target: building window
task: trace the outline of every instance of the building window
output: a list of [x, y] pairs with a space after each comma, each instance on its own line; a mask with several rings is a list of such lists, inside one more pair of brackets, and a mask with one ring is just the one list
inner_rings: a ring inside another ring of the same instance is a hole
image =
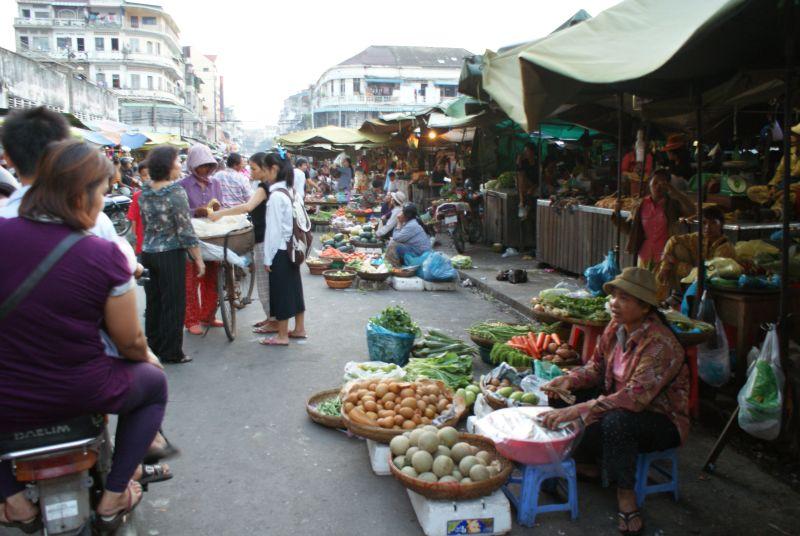
[[96, 81], [97, 85], [102, 87], [106, 87], [106, 80], [105, 73], [96, 73]]
[[334, 85], [333, 81], [330, 81], [329, 84], [329, 90], [330, 96], [334, 96]]
[[157, 18], [155, 17], [142, 17], [142, 24], [145, 25], [156, 25], [157, 23]]
[[32, 43], [34, 51], [50, 51], [50, 41], [48, 37], [33, 37]]
[[456, 97], [457, 93], [457, 87], [455, 86], [440, 86], [440, 93], [442, 97]]
[[356, 96], [361, 94], [361, 80], [359, 79], [353, 79], [353, 92]]
[[161, 44], [160, 42], [156, 42], [156, 53], [157, 55], [161, 55]]
[[58, 37], [56, 38], [57, 50], [63, 50], [70, 49], [72, 46], [70, 37]]
[[340, 90], [340, 95], [345, 95], [346, 91], [345, 87], [346, 85], [346, 81], [345, 79], [341, 79], [340, 81], [340, 85], [339, 92]]
[[160, 77], [158, 77], [158, 90], [163, 90], [163, 79]]
[[137, 38], [131, 38], [129, 42], [129, 46], [130, 52], [135, 53], [136, 53], [140, 52], [139, 39]]
[[111, 38], [111, 50], [114, 51], [119, 51], [119, 39], [117, 38]]
[[137, 74], [131, 74], [130, 78], [131, 88], [132, 89], [136, 90], [140, 89], [140, 76]]
[[77, 51], [82, 52], [86, 51], [85, 50], [85, 43], [84, 38], [76, 38], [77, 50]]
[[132, 28], [138, 28], [139, 26], [139, 17], [137, 16], [131, 16], [130, 19], [130, 24]]
[[147, 76], [147, 89], [152, 90], [154, 89], [154, 81], [153, 76]]
[[22, 9], [21, 12], [23, 18], [31, 18], [31, 10], [29, 9]]
[[151, 41], [147, 41], [146, 44], [146, 50], [148, 54], [152, 55], [153, 53], [153, 44]]
[[96, 37], [95, 40], [95, 50], [98, 51], [104, 51], [105, 42], [104, 38], [100, 37]]
[[113, 74], [112, 77], [112, 87], [116, 89], [120, 89], [121, 85], [120, 84], [120, 75], [118, 74]]
[[28, 50], [29, 48], [29, 37], [27, 36], [20, 36], [20, 48], [24, 50]]
[[50, 15], [49, 11], [35, 11], [34, 14], [34, 18], [39, 19], [49, 19]]

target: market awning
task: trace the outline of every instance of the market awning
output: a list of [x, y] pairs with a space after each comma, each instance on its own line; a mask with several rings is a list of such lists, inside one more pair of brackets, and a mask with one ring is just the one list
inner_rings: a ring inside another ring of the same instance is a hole
[[145, 131], [144, 135], [150, 140], [141, 147], [145, 149], [150, 149], [156, 146], [168, 144], [178, 148], [188, 148], [192, 145], [175, 134], [147, 132]]
[[71, 127], [71, 134], [75, 137], [79, 138], [88, 143], [99, 146], [117, 146], [119, 143], [100, 132], [96, 132], [91, 130], [83, 129], [75, 127]]
[[141, 133], [124, 133], [121, 137], [121, 145], [125, 146], [133, 150], [137, 149], [143, 146], [148, 141], [148, 137]]
[[326, 126], [319, 128], [295, 132], [284, 135], [277, 139], [278, 142], [288, 146], [305, 146], [319, 144], [329, 144], [337, 146], [351, 146], [367, 144], [378, 144], [388, 142], [391, 137], [385, 134], [378, 134], [367, 132], [363, 132], [355, 129], [332, 126]]
[[397, 78], [387, 78], [371, 77], [367, 76], [365, 79], [366, 83], [396, 84], [401, 84], [403, 79]]
[[580, 103], [617, 93], [629, 93], [652, 98], [669, 98], [675, 95], [688, 95], [692, 85], [695, 91], [705, 91], [722, 83], [741, 71], [779, 67], [785, 64], [780, 2], [772, 0], [671, 0], [625, 0], [585, 22], [552, 35], [517, 52], [520, 63], [518, 71], [523, 87], [524, 116], [528, 125], [534, 125], [565, 103]]

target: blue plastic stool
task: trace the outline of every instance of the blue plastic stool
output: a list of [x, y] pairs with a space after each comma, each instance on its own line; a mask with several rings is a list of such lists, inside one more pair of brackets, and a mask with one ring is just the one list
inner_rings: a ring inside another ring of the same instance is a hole
[[[575, 463], [571, 458], [558, 464], [544, 465], [526, 465], [522, 467], [522, 477], [511, 477], [507, 484], [503, 486], [503, 491], [517, 510], [517, 518], [520, 525], [531, 527], [534, 525], [536, 516], [541, 513], [560, 511], [569, 511], [573, 520], [578, 517], [577, 483]], [[569, 499], [566, 503], [539, 505], [539, 493], [546, 481], [553, 479], [566, 479]], [[519, 497], [513, 494], [508, 487], [509, 484], [521, 484], [521, 493]]]
[[[636, 497], [638, 506], [642, 506], [647, 495], [654, 493], [665, 492], [672, 492], [676, 502], [679, 498], [678, 448], [666, 450], [655, 452], [639, 454], [637, 460], [637, 468], [635, 488]], [[651, 467], [657, 473], [668, 479], [668, 481], [650, 485], [648, 481]], [[671, 472], [653, 462], [659, 461], [669, 461], [671, 464]]]

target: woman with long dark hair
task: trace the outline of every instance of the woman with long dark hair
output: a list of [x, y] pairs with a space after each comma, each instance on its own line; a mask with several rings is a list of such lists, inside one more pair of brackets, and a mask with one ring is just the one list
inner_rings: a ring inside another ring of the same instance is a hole
[[265, 160], [269, 153], [257, 152], [249, 158], [252, 179], [258, 181], [258, 185], [248, 202], [240, 205], [209, 214], [209, 220], [218, 221], [221, 217], [249, 213], [254, 227], [255, 241], [254, 257], [256, 261], [256, 270], [255, 275], [258, 294], [266, 318], [254, 325], [253, 332], [261, 334], [275, 333], [277, 329], [277, 324], [271, 314], [269, 296], [269, 274], [259, 266], [264, 256], [264, 242], [266, 226], [266, 210], [270, 184], [266, 181], [269, 170]]
[[[282, 152], [268, 154], [264, 160], [267, 170], [267, 180], [271, 183], [269, 200], [267, 206], [263, 264], [269, 275], [270, 307], [272, 315], [277, 319], [277, 335], [261, 340], [261, 344], [268, 345], [287, 346], [292, 338], [301, 339], [306, 337], [304, 318], [305, 307], [300, 269], [290, 260], [288, 249], [293, 230], [294, 216], [294, 192], [293, 187], [294, 173], [291, 163]], [[294, 331], [289, 331], [288, 324], [291, 318], [295, 319]]]

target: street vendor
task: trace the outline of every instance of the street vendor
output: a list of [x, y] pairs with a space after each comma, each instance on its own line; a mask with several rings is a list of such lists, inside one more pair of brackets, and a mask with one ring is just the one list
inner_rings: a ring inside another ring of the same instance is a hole
[[[680, 281], [688, 275], [699, 262], [698, 247], [698, 233], [689, 233], [674, 236], [667, 241], [661, 261], [655, 273], [656, 279], [659, 284], [659, 296], [662, 300], [670, 292], [680, 292]], [[718, 257], [735, 258], [736, 254], [734, 246], [723, 234], [724, 214], [718, 206], [710, 206], [703, 209], [703, 259], [710, 259]]]
[[636, 502], [635, 486], [637, 457], [640, 453], [660, 451], [678, 447], [687, 440], [690, 424], [688, 412], [689, 376], [684, 350], [657, 308], [656, 283], [653, 274], [641, 268], [628, 267], [614, 280], [604, 285], [604, 291], [611, 295], [610, 304], [612, 319], [604, 331], [590, 360], [583, 366], [553, 380], [542, 388], [550, 394], [567, 391], [575, 394], [578, 404], [544, 413], [542, 417], [546, 427], [554, 429], [560, 424], [581, 419], [586, 426], [583, 437], [574, 456], [579, 473], [589, 478], [600, 478], [604, 485], [615, 484], [617, 488], [618, 528], [622, 534], [640, 534], [643, 528], [643, 520]]
[[528, 142], [525, 146], [523, 152], [517, 159], [517, 188], [519, 199], [519, 211], [520, 215], [524, 220], [531, 208], [535, 207], [539, 184], [539, 173], [537, 153], [537, 148], [534, 143]]
[[632, 214], [629, 222], [623, 222], [622, 225], [630, 228], [629, 239], [626, 250], [637, 257], [638, 266], [654, 271], [661, 259], [666, 243], [670, 237], [677, 235], [679, 230], [678, 223], [678, 218], [688, 216], [695, 212], [695, 206], [687, 195], [677, 190], [670, 182], [670, 174], [668, 170], [661, 168], [655, 171], [649, 181], [650, 195], [646, 196]]
[[386, 258], [392, 266], [403, 266], [405, 255], [409, 254], [417, 257], [432, 249], [431, 241], [419, 216], [416, 205], [412, 203], [406, 203], [402, 207], [398, 220], [399, 228], [394, 234], [387, 247]]
[[403, 205], [406, 203], [406, 195], [401, 192], [392, 192], [387, 197], [389, 212], [381, 218], [381, 223], [376, 233], [379, 238], [390, 238], [397, 228]]
[[666, 153], [669, 162], [670, 178], [670, 184], [677, 190], [683, 192], [687, 192], [689, 188], [689, 180], [692, 175], [690, 160], [690, 152], [684, 135], [680, 134], [675, 134], [668, 137], [667, 142], [661, 150]]

